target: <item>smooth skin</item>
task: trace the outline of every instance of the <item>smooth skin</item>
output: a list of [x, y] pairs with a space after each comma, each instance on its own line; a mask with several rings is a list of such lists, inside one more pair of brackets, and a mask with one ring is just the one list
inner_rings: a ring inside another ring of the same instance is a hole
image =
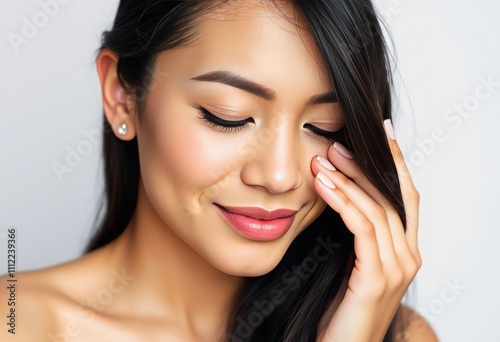
[[[318, 192], [332, 208], [340, 214], [347, 226], [354, 235], [354, 243], [356, 255], [355, 266], [349, 280], [347, 292], [343, 300], [325, 329], [321, 331], [320, 341], [378, 341], [382, 339], [404, 293], [416, 274], [422, 263], [417, 245], [418, 215], [419, 195], [412, 182], [401, 153], [396, 142], [388, 137], [389, 144], [398, 170], [408, 221], [406, 235], [396, 210], [386, 199], [368, 180], [354, 160], [348, 158], [337, 150], [345, 150], [336, 143], [328, 149], [328, 160], [322, 160], [323, 166], [317, 159], [312, 162], [312, 170], [316, 174], [315, 185]], [[323, 173], [330, 182], [322, 182], [317, 173]], [[365, 322], [364, 329], [359, 329], [359, 321]]]
[[[244, 277], [265, 274], [275, 267], [295, 237], [315, 219], [327, 205], [338, 211], [355, 236], [356, 262], [345, 297], [336, 299], [320, 323], [318, 341], [369, 342], [380, 341], [402, 297], [421, 264], [417, 243], [418, 209], [419, 199], [396, 142], [388, 139], [399, 172], [408, 219], [406, 235], [394, 209], [359, 170], [355, 160], [344, 157], [328, 141], [303, 127], [307, 123], [332, 132], [344, 126], [342, 109], [338, 103], [306, 104], [312, 96], [334, 91], [327, 77], [326, 69], [310, 36], [298, 33], [294, 25], [261, 2], [238, 3], [238, 12], [230, 1], [219, 11], [214, 11], [199, 25], [198, 40], [185, 47], [162, 52], [158, 58], [151, 85], [140, 121], [132, 97], [121, 88], [116, 71], [118, 56], [105, 48], [96, 62], [105, 114], [117, 137], [123, 140], [138, 139], [141, 172], [137, 208], [124, 233], [110, 244], [73, 261], [45, 269], [17, 273], [17, 335], [8, 334], [4, 327], [0, 332], [3, 341], [218, 341], [226, 330], [225, 323]], [[217, 213], [213, 202], [236, 206], [259, 206], [269, 210], [284, 208], [299, 210], [289, 231], [281, 238], [265, 243], [244, 238], [226, 224]], [[272, 90], [275, 98], [267, 99], [219, 82], [197, 81], [192, 78], [221, 68], [243, 76]], [[238, 132], [220, 132], [199, 118], [199, 105], [225, 120], [234, 121], [252, 117], [254, 121]], [[406, 335], [408, 341], [437, 341], [434, 333], [421, 317], [416, 314]], [[318, 155], [331, 162], [338, 171], [331, 171], [318, 163]], [[317, 176], [319, 170], [336, 188], [326, 188]], [[122, 122], [129, 127], [124, 137], [116, 133]], [[0, 312], [7, 313], [8, 308], [2, 292]], [[282, 10], [292, 10], [285, 2]], [[7, 284], [5, 275], [0, 284]]]

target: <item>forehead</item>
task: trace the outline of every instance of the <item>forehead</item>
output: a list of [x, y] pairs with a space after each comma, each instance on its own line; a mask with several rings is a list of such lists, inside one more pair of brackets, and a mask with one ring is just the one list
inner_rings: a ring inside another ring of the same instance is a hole
[[166, 52], [163, 61], [188, 65], [191, 70], [192, 75], [213, 70], [229, 70], [252, 79], [273, 89], [285, 89], [292, 82], [309, 88], [311, 93], [321, 93], [333, 89], [320, 53], [312, 37], [303, 24], [291, 1], [227, 1], [222, 3], [212, 11], [203, 15], [197, 23], [195, 40], [175, 53]]

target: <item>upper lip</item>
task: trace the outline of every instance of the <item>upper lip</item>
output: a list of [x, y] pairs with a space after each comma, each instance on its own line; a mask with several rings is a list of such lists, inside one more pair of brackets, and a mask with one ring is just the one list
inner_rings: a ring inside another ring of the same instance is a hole
[[297, 210], [283, 209], [278, 209], [271, 211], [258, 207], [230, 207], [219, 205], [221, 204], [213, 203], [216, 205], [227, 211], [232, 213], [246, 216], [261, 220], [271, 220], [280, 218], [289, 217], [297, 213]]

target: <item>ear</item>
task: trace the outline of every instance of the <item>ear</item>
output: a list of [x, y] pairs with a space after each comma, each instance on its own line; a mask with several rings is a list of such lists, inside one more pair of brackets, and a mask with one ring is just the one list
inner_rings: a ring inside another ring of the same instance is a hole
[[[103, 106], [105, 115], [108, 122], [112, 128], [115, 135], [122, 140], [132, 140], [136, 135], [134, 103], [133, 97], [126, 92], [121, 85], [118, 79], [117, 72], [117, 66], [119, 59], [118, 55], [109, 49], [103, 49], [99, 54], [96, 63], [97, 70], [101, 85]], [[122, 124], [126, 124], [127, 130], [125, 135], [118, 134], [118, 129]]]

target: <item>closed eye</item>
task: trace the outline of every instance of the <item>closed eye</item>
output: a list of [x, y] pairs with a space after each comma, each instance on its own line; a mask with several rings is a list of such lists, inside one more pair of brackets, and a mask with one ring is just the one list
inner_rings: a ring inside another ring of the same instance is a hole
[[345, 126], [340, 129], [336, 131], [329, 131], [323, 130], [317, 127], [310, 124], [304, 124], [304, 127], [307, 128], [317, 135], [326, 138], [331, 141], [336, 141], [345, 142], [346, 137], [345, 134]]
[[204, 108], [202, 107], [198, 107], [199, 112], [200, 116], [199, 118], [205, 121], [208, 126], [218, 131], [223, 132], [238, 132], [243, 130], [247, 127], [246, 124], [250, 122], [254, 122], [253, 118], [250, 117], [243, 120], [233, 121], [224, 120], [217, 116], [213, 114]]
[[[234, 132], [238, 132], [242, 131], [248, 127], [247, 123], [255, 123], [254, 119], [250, 117], [243, 120], [232, 121], [224, 120], [210, 112], [202, 107], [198, 107], [199, 113], [200, 114], [199, 118], [205, 121], [208, 126], [220, 132], [225, 132], [229, 133]], [[304, 128], [308, 129], [315, 134], [319, 136], [327, 139], [330, 141], [338, 141], [345, 142], [345, 126], [337, 131], [329, 131], [323, 130], [317, 127], [310, 124], [304, 124]]]

